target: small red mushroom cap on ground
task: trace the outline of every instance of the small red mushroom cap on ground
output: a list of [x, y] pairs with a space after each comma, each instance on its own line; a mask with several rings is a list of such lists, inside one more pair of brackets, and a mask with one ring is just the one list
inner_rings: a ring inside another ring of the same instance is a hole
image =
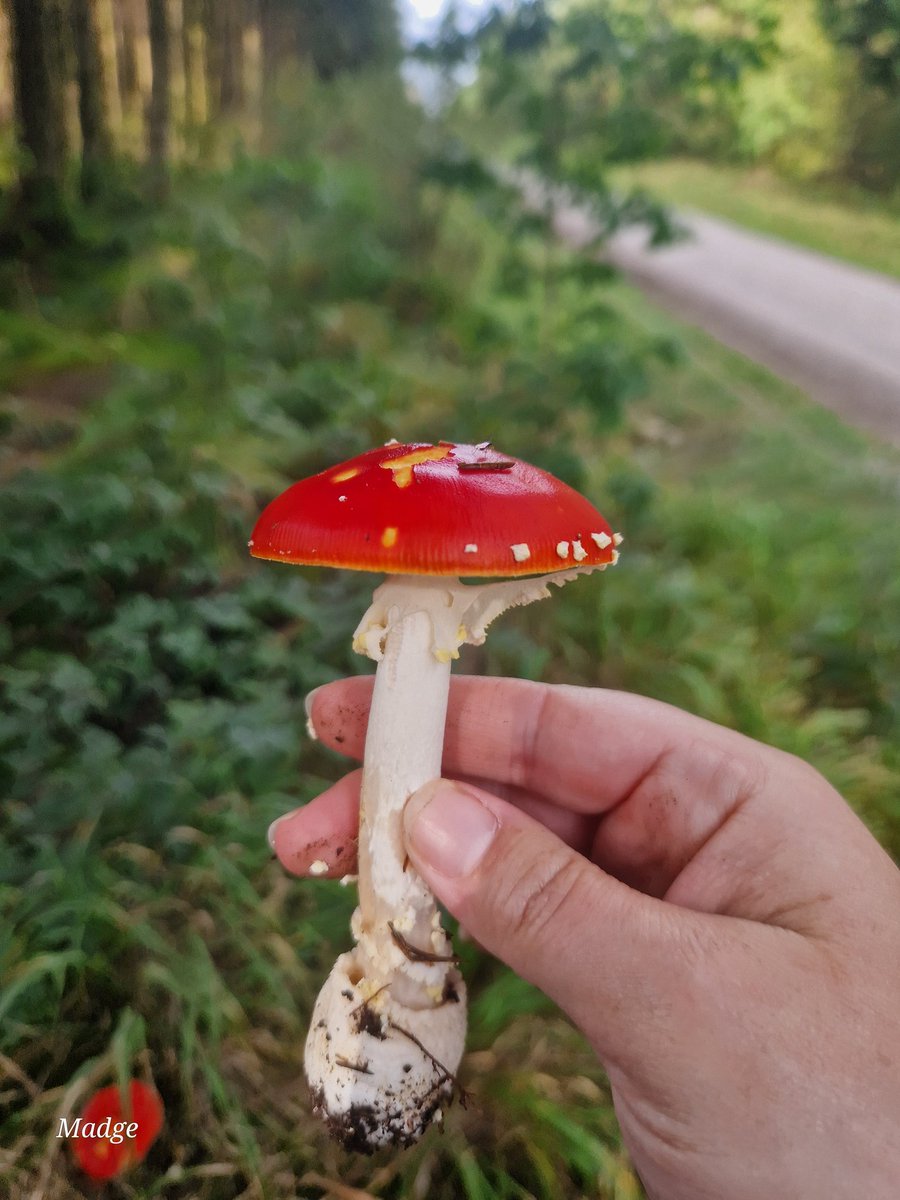
[[616, 561], [619, 538], [592, 504], [569, 486], [538, 468], [495, 451], [490, 444], [473, 445], [443, 443], [390, 444], [367, 452], [293, 485], [269, 504], [257, 523], [248, 546], [255, 557], [288, 563], [356, 569], [399, 575], [438, 575], [480, 577], [510, 577], [557, 572], [577, 566], [602, 566]]
[[112, 1141], [110, 1136], [73, 1135], [70, 1139], [73, 1155], [80, 1168], [91, 1178], [97, 1180], [111, 1179], [144, 1159], [162, 1127], [164, 1109], [158, 1093], [152, 1088], [137, 1080], [131, 1080], [129, 1087], [129, 1112], [123, 1110], [122, 1097], [118, 1086], [112, 1085], [99, 1090], [88, 1101], [81, 1114], [80, 1128], [96, 1129], [103, 1126], [109, 1118], [110, 1131], [121, 1129], [123, 1124], [136, 1125], [133, 1139], [117, 1133], [123, 1140]]

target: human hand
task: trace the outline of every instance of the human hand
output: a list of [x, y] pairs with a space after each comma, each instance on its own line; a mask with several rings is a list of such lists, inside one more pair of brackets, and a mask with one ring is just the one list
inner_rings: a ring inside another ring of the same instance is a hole
[[[438, 897], [480, 943], [553, 998], [583, 1031], [608, 1071], [623, 1135], [648, 1193], [659, 1200], [885, 1199], [897, 1197], [900, 1170], [900, 871], [830, 785], [803, 761], [661, 703], [625, 693], [461, 676], [452, 682], [444, 755], [445, 780], [426, 785], [407, 803], [405, 829], [409, 859]], [[337, 876], [354, 870], [360, 772], [356, 770], [304, 808], [279, 820], [272, 832], [279, 861], [297, 875], [319, 859]], [[319, 688], [312, 699], [311, 719], [323, 744], [361, 759], [372, 679], [356, 677]]]

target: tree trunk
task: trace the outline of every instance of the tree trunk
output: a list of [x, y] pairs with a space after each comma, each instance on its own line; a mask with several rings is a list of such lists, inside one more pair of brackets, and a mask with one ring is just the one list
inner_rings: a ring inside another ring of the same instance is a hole
[[78, 123], [74, 103], [74, 92], [70, 95], [69, 90], [74, 84], [74, 48], [72, 40], [70, 0], [40, 0], [38, 6], [44, 10], [45, 30], [44, 36], [47, 40], [49, 70], [53, 93], [52, 105], [61, 113], [62, 161], [66, 163], [74, 142], [78, 136]]
[[149, 32], [152, 69], [152, 87], [149, 108], [148, 131], [148, 153], [152, 193], [158, 200], [164, 199], [168, 189], [168, 170], [170, 127], [170, 31], [167, 0], [148, 0]]
[[244, 13], [241, 0], [222, 0], [222, 86], [220, 104], [223, 113], [237, 113], [244, 105]]
[[97, 0], [72, 0], [73, 27], [76, 56], [76, 68], [79, 93], [79, 116], [82, 138], [81, 194], [86, 201], [94, 199], [100, 189], [103, 171], [112, 159], [112, 142], [105, 100], [104, 64], [101, 50], [97, 6]]
[[186, 119], [186, 83], [182, 53], [185, 7], [184, 0], [167, 0], [169, 56], [169, 139], [168, 155], [170, 162], [181, 158], [185, 147]]
[[138, 61], [138, 16], [135, 6], [134, 0], [119, 0], [115, 7], [118, 61], [117, 62], [120, 93], [123, 109], [129, 109], [138, 99], [140, 91], [140, 81]]
[[12, 55], [10, 47], [10, 30], [9, 21], [5, 10], [0, 7], [0, 125], [9, 126], [14, 120], [13, 93], [11, 72], [12, 62]]
[[259, 17], [262, 69], [262, 90], [264, 98], [271, 95], [280, 69], [285, 60], [297, 51], [296, 15], [290, 21], [285, 11], [284, 0], [259, 0]]
[[118, 137], [122, 131], [122, 109], [120, 87], [118, 73], [118, 59], [116, 9], [119, 0], [97, 0], [97, 24], [105, 87], [105, 98], [104, 105], [112, 135], [114, 149], [118, 149]]
[[213, 120], [218, 113], [220, 96], [219, 81], [221, 77], [221, 44], [219, 38], [219, 24], [216, 17], [216, 0], [203, 0], [202, 20], [204, 52], [204, 78], [207, 101], [207, 120]]
[[207, 61], [209, 73], [208, 86], [209, 94], [214, 98], [216, 110], [223, 113], [230, 113], [240, 110], [244, 102], [244, 60], [243, 39], [245, 20], [243, 9], [243, 0], [206, 0]]
[[62, 42], [62, 12], [59, 0], [9, 0], [14, 101], [18, 141], [29, 159], [20, 174], [17, 221], [38, 230], [46, 241], [66, 241], [72, 231], [65, 215], [63, 191], [68, 145], [65, 104], [66, 71]]
[[184, 0], [182, 28], [182, 62], [184, 78], [184, 94], [186, 134], [190, 145], [192, 136], [207, 120], [207, 100], [205, 66], [205, 55], [202, 0]]

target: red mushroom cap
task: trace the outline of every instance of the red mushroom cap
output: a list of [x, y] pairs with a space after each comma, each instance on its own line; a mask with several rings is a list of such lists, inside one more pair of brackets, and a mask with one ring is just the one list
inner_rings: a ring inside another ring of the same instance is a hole
[[126, 1138], [120, 1142], [112, 1142], [109, 1137], [76, 1136], [71, 1139], [72, 1151], [81, 1169], [93, 1179], [110, 1179], [134, 1164], [143, 1160], [160, 1131], [163, 1121], [163, 1108], [161, 1100], [154, 1089], [137, 1080], [131, 1080], [129, 1087], [129, 1112], [124, 1114], [119, 1087], [113, 1085], [100, 1089], [88, 1101], [81, 1114], [83, 1125], [99, 1126], [109, 1117], [113, 1125], [120, 1122], [135, 1123], [137, 1128], [133, 1139]]
[[316, 565], [399, 574], [496, 577], [538, 574], [615, 562], [618, 540], [601, 514], [575, 490], [538, 468], [499, 453], [486, 442], [478, 446], [440, 442], [435, 444], [387, 444], [292, 485], [265, 508], [257, 523], [248, 546], [255, 557], [296, 564]]

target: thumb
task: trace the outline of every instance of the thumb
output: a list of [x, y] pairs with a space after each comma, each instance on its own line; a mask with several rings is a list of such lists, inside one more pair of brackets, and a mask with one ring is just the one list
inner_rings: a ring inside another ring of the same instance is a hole
[[407, 850], [413, 865], [444, 905], [484, 947], [546, 993], [575, 1021], [607, 1062], [624, 1064], [638, 1029], [658, 1026], [661, 1013], [674, 1018], [673, 997], [690, 995], [682, 977], [689, 957], [677, 952], [685, 937], [678, 924], [698, 916], [641, 894], [602, 871], [518, 808], [474, 786], [436, 779], [411, 796], [403, 815]]

